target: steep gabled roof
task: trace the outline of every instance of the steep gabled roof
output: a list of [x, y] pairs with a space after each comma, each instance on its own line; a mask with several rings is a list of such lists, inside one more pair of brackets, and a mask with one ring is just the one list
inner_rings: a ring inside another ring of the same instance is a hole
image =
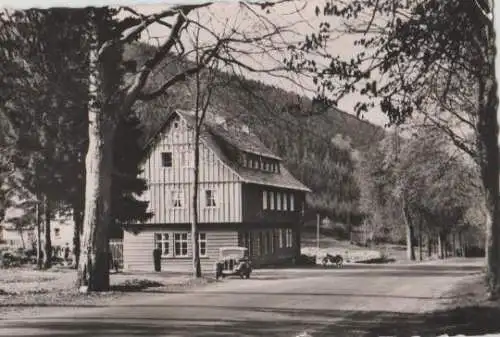
[[[205, 143], [219, 158], [223, 163], [229, 167], [241, 178], [243, 182], [262, 185], [305, 191], [310, 192], [311, 190], [297, 179], [280, 162], [280, 173], [262, 171], [248, 168], [240, 165], [237, 159], [238, 152], [245, 152], [259, 155], [276, 160], [281, 162], [281, 158], [277, 156], [273, 153], [262, 143], [258, 137], [249, 130], [243, 130], [241, 126], [236, 124], [224, 126], [218, 122], [215, 114], [211, 114], [205, 120], [201, 133], [201, 138]], [[186, 121], [187, 125], [193, 127], [195, 124], [195, 117], [194, 112], [183, 110], [176, 110], [158, 130], [147, 144], [147, 152], [151, 149], [152, 145], [156, 143], [158, 137], [171, 121], [173, 116], [177, 115]]]

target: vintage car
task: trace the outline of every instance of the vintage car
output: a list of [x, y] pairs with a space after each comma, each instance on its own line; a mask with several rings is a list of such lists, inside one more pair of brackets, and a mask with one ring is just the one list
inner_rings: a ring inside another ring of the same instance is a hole
[[237, 275], [241, 278], [249, 278], [252, 271], [251, 260], [250, 262], [249, 256], [248, 249], [244, 247], [221, 247], [219, 250], [219, 257], [216, 263], [215, 270], [216, 268], [216, 279], [228, 276]]

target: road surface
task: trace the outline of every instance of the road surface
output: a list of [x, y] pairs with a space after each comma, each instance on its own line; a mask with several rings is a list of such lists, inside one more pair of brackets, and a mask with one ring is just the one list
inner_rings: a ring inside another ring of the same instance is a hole
[[404, 334], [408, 326], [423, 326], [431, 311], [443, 308], [452, 298], [446, 296], [447, 292], [464, 277], [481, 272], [480, 262], [469, 264], [459, 263], [431, 265], [386, 265], [346, 266], [342, 269], [296, 269], [256, 270], [250, 280], [228, 279], [184, 292], [138, 294], [105, 307], [72, 308], [69, 302], [67, 308], [48, 308], [39, 316], [0, 321], [0, 336], [261, 336], [356, 336]]

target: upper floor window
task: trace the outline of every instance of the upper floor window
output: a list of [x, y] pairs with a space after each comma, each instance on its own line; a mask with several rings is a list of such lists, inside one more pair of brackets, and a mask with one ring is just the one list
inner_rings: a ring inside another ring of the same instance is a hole
[[172, 152], [162, 152], [161, 155], [162, 167], [172, 167]]
[[54, 232], [56, 238], [60, 238], [60, 228], [56, 228], [55, 227]]
[[295, 205], [294, 194], [290, 194], [290, 209], [291, 211], [295, 211]]
[[208, 207], [216, 207], [216, 191], [212, 189], [208, 189], [206, 190], [205, 191], [205, 206]]
[[288, 210], [288, 193], [284, 193], [283, 196], [283, 210], [286, 211]]
[[277, 192], [277, 210], [281, 210], [282, 207], [281, 200], [282, 193], [281, 192]]
[[267, 199], [268, 192], [266, 191], [262, 191], [262, 204], [263, 202], [262, 206], [265, 211], [268, 207], [268, 197]]
[[270, 209], [273, 210], [275, 209], [275, 205], [274, 198], [275, 193], [271, 191], [272, 192], [269, 192], [270, 205]]

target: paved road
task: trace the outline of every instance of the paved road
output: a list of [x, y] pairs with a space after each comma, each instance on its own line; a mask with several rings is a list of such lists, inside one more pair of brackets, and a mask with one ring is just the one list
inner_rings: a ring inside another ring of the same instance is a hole
[[418, 322], [424, 324], [429, 312], [443, 307], [452, 299], [444, 294], [466, 276], [480, 272], [480, 263], [476, 261], [470, 265], [459, 262], [438, 265], [348, 266], [341, 270], [305, 269], [257, 270], [251, 280], [229, 279], [186, 292], [141, 294], [107, 307], [93, 307], [74, 310], [48, 310], [40, 316], [0, 321], [0, 336], [6, 336], [308, 336], [341, 336], [380, 335], [390, 332], [407, 331], [403, 328]]

